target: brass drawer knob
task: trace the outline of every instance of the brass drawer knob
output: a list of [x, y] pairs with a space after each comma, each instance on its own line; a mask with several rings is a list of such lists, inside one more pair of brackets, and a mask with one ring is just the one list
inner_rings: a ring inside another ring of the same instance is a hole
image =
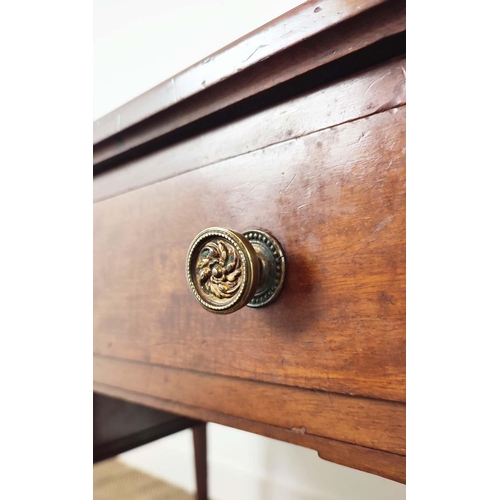
[[196, 236], [189, 248], [186, 264], [187, 279], [192, 292], [200, 304], [209, 311], [219, 314], [228, 314], [234, 312], [247, 305], [251, 307], [263, 307], [276, 299], [282, 289], [285, 273], [285, 260], [282, 248], [278, 241], [266, 231], [255, 229], [248, 230], [241, 234], [233, 230], [217, 227], [204, 230]]

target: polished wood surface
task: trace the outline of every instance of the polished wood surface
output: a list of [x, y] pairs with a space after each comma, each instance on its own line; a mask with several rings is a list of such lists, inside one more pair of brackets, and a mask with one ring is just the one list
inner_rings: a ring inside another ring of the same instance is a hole
[[[220, 112], [232, 110], [238, 102], [244, 110], [259, 106], [264, 99], [264, 90], [281, 98], [297, 86], [297, 78], [302, 74], [306, 80], [310, 71], [331, 62], [338, 62], [333, 69], [326, 65], [327, 73], [342, 72], [351, 67], [356, 67], [356, 62], [363, 50], [380, 52], [377, 43], [405, 31], [405, 1], [392, 0], [360, 14], [319, 34], [261, 61], [211, 87], [200, 87], [199, 92], [176, 105], [157, 112], [139, 125], [128, 128], [121, 126], [119, 132], [94, 145], [94, 170], [99, 171], [108, 167], [108, 163], [131, 152], [141, 146], [146, 149], [157, 147], [158, 142], [170, 142], [173, 137], [199, 133], [206, 125], [201, 119], [206, 118], [205, 122], [216, 123], [224, 119]], [[104, 122], [123, 121], [123, 113], [118, 110], [100, 121], [102, 127]], [[144, 95], [160, 108], [163, 102], [154, 89]], [[142, 106], [133, 101], [125, 106], [128, 113], [140, 115]], [[388, 41], [386, 49], [394, 44]], [[312, 81], [320, 79], [315, 74]], [[282, 88], [288, 82], [287, 89]], [[252, 95], [254, 100], [249, 102]]]
[[[404, 401], [405, 385], [405, 311], [404, 307], [405, 261], [404, 131], [405, 111], [402, 107], [203, 168], [95, 205], [95, 329], [94, 350], [101, 355], [137, 360], [186, 369], [344, 393]], [[192, 238], [204, 228], [219, 225], [236, 228], [265, 227], [283, 243], [289, 271], [279, 301], [259, 312], [246, 308], [235, 315], [220, 318], [201, 310], [186, 284], [184, 262]]]
[[324, 129], [399, 106], [406, 102], [405, 73], [406, 69], [405, 58], [398, 57], [377, 66], [307, 92], [293, 99], [248, 116], [151, 154], [138, 161], [126, 163], [118, 169], [106, 171], [94, 178], [94, 201], [100, 201], [110, 197], [233, 157], [307, 135], [318, 130]]
[[[232, 415], [320, 436], [400, 454], [405, 454], [405, 405], [378, 400], [303, 389], [201, 373], [190, 372], [154, 365], [107, 358], [96, 357], [94, 364], [94, 380], [100, 383], [178, 402], [211, 410], [216, 410]], [[332, 423], [332, 413], [336, 417]]]
[[385, 0], [314, 0], [305, 3], [236, 41], [138, 97], [98, 120], [94, 124], [94, 143], [98, 143], [110, 136], [144, 119], [185, 99], [190, 96], [223, 80], [313, 35], [350, 18], [367, 9], [383, 2]]
[[143, 394], [116, 387], [94, 382], [95, 389], [101, 392], [132, 401], [140, 402], [151, 407], [173, 412], [251, 432], [267, 437], [284, 441], [316, 450], [320, 456], [331, 461], [368, 472], [400, 482], [405, 482], [405, 474], [406, 456], [385, 452], [328, 438], [323, 438], [302, 432], [303, 428], [295, 429], [284, 428], [237, 417], [216, 411], [209, 410]]
[[[368, 9], [361, 1], [359, 14], [321, 29], [232, 75], [229, 69], [225, 81], [195, 91], [181, 101], [150, 116], [151, 109], [140, 99], [128, 107], [130, 128], [108, 129], [109, 136], [95, 146], [94, 209], [94, 388], [99, 392], [201, 420], [217, 422], [312, 448], [323, 458], [404, 482], [405, 456], [405, 61], [401, 35], [405, 23], [403, 2], [393, 1]], [[245, 308], [225, 317], [205, 311], [190, 293], [185, 274], [185, 258], [195, 234], [214, 225], [241, 231], [253, 227], [267, 228], [283, 245], [287, 261], [287, 277], [278, 301], [260, 310]], [[323, 58], [322, 48], [333, 53], [335, 36], [341, 38], [339, 59]], [[283, 74], [273, 73], [272, 58], [281, 58]], [[215, 89], [225, 89], [219, 100]]]

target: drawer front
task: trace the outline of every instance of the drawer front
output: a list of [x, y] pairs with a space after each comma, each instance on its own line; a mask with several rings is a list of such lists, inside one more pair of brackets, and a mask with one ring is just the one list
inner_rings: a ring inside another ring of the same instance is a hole
[[[192, 417], [213, 420], [317, 449], [322, 456], [400, 480], [404, 472], [405, 434], [405, 84], [404, 59], [396, 59], [144, 157], [95, 178], [94, 232], [94, 378], [96, 390]], [[204, 310], [192, 295], [185, 276], [186, 254], [196, 233], [216, 225], [240, 231], [257, 227], [270, 231], [285, 248], [287, 273], [279, 300], [261, 309], [244, 308], [231, 315], [217, 315]]]
[[[246, 154], [235, 149], [233, 157], [185, 172], [172, 178], [103, 200], [95, 205], [95, 354], [169, 367], [311, 389], [404, 402], [405, 382], [405, 111], [399, 87], [381, 82], [377, 99], [398, 105], [385, 111], [370, 108], [370, 98], [358, 99], [367, 110], [366, 116], [274, 144]], [[184, 266], [189, 243], [200, 230], [215, 225], [242, 231], [251, 227], [265, 227], [283, 243], [287, 261], [287, 275], [282, 294], [276, 303], [259, 310], [246, 308], [227, 316], [218, 316], [203, 310], [192, 296], [186, 282]], [[271, 126], [287, 131], [287, 113], [292, 116], [298, 102], [292, 100], [284, 105], [281, 121]], [[220, 141], [228, 134], [238, 135], [246, 127], [244, 120], [218, 131]], [[311, 107], [313, 114], [305, 117], [309, 127], [324, 125], [325, 117], [315, 115], [317, 108]], [[332, 107], [319, 90], [312, 95], [327, 110]], [[265, 131], [268, 121], [258, 115], [250, 118]], [[340, 109], [332, 121], [342, 121]], [[168, 151], [162, 152], [168, 168]], [[140, 171], [142, 159], [134, 165]]]

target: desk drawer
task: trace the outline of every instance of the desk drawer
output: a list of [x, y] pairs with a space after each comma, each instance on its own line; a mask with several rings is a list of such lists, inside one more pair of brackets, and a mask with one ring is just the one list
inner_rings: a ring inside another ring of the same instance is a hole
[[[290, 140], [191, 171], [95, 204], [95, 349], [98, 354], [199, 371], [329, 391], [403, 401], [405, 386], [405, 110], [402, 106]], [[258, 310], [246, 308], [223, 318], [203, 310], [192, 296], [186, 282], [184, 263], [189, 245], [199, 230], [218, 225], [242, 231], [250, 227], [263, 227], [276, 236], [283, 245], [287, 261], [287, 275], [284, 288], [277, 302]], [[284, 109], [291, 113], [295, 104], [292, 100]], [[220, 141], [224, 135], [229, 129], [220, 131]]]
[[[404, 454], [405, 346], [405, 127], [404, 60], [399, 59], [312, 92], [134, 162], [120, 169], [96, 178], [100, 200], [95, 205], [95, 313], [94, 342], [96, 382], [135, 393], [254, 421], [396, 454]], [[190, 292], [185, 275], [186, 253], [196, 233], [214, 225], [241, 231], [254, 227], [266, 228], [283, 244], [287, 266], [286, 282], [277, 301], [262, 309], [245, 308], [225, 316], [204, 311]]]

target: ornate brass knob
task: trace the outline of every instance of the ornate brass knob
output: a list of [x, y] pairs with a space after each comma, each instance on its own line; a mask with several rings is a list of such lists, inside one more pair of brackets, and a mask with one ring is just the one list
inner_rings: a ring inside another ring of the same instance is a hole
[[278, 241], [267, 232], [256, 229], [247, 230], [242, 234], [229, 229], [214, 227], [206, 229], [197, 235], [191, 244], [187, 255], [186, 268], [187, 278], [191, 291], [202, 306], [209, 311], [219, 314], [229, 314], [247, 305], [251, 307], [262, 307], [276, 299], [282, 289], [285, 272], [285, 261], [282, 248]]

